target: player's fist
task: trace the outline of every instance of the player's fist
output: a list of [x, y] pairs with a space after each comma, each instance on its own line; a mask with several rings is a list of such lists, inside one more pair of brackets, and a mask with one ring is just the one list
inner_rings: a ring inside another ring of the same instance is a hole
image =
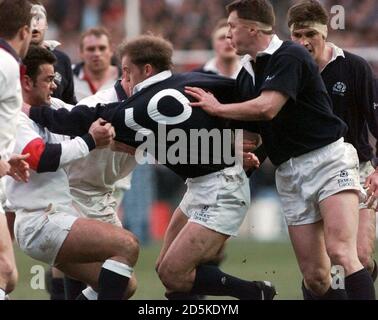
[[101, 147], [108, 146], [113, 140], [115, 136], [115, 132], [113, 126], [109, 123], [108, 123], [101, 118], [94, 122], [93, 122], [89, 130], [89, 133], [93, 138], [97, 147]]

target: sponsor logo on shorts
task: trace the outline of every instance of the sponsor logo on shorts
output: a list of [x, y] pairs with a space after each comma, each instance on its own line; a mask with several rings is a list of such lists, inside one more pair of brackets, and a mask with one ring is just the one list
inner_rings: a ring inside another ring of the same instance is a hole
[[201, 211], [194, 212], [193, 217], [194, 219], [199, 221], [206, 222], [210, 219], [211, 215], [205, 212], [207, 212], [209, 208], [209, 206], [205, 205]]
[[340, 187], [354, 186], [355, 184], [354, 179], [349, 177], [349, 173], [346, 171], [344, 170], [340, 172], [340, 175], [341, 179], [338, 179], [339, 188]]

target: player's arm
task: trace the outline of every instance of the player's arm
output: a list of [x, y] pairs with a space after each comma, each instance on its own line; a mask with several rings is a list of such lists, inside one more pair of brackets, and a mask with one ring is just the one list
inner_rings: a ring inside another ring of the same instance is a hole
[[240, 103], [226, 104], [221, 104], [214, 95], [200, 88], [186, 87], [186, 93], [190, 95], [198, 101], [191, 103], [191, 107], [200, 107], [213, 116], [217, 116], [223, 118], [242, 121], [268, 121], [273, 119], [279, 112], [288, 100], [288, 96], [278, 91], [268, 90], [270, 91], [263, 91], [261, 95], [254, 99]]
[[[89, 132], [80, 137], [70, 140], [66, 140], [62, 137], [60, 137], [60, 143], [46, 143], [40, 135], [31, 127], [30, 122], [23, 120], [20, 124], [18, 129], [16, 147], [16, 151], [23, 155], [29, 154], [30, 156], [25, 159], [31, 169], [39, 173], [46, 172], [53, 172], [75, 160], [86, 156], [90, 151], [96, 147], [96, 142], [103, 138], [105, 127], [101, 125], [101, 130], [96, 129], [100, 127], [97, 122], [92, 126]], [[112, 134], [110, 131], [108, 140], [111, 141]]]
[[50, 131], [59, 134], [71, 136], [78, 136], [85, 135], [88, 131], [93, 122], [100, 118], [104, 119], [109, 122], [111, 121], [114, 113], [119, 105], [119, 103], [107, 105], [99, 104], [94, 108], [83, 105], [79, 105], [70, 110], [63, 108], [56, 110], [45, 106], [41, 107], [31, 106], [29, 112], [29, 117], [34, 121], [40, 125], [47, 128]]

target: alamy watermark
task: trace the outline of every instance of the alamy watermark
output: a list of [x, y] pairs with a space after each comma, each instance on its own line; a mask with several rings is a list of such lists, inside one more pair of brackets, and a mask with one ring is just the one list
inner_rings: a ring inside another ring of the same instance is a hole
[[331, 15], [330, 20], [330, 27], [334, 30], [345, 30], [345, 8], [341, 5], [336, 5], [332, 6], [330, 11]]

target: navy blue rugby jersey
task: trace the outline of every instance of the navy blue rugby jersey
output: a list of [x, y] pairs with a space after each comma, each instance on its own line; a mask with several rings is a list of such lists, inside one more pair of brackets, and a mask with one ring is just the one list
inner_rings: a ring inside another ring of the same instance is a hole
[[[223, 150], [228, 152], [231, 144], [229, 130], [225, 121], [219, 118], [210, 116], [200, 108], [191, 108], [188, 103], [194, 99], [184, 93], [185, 86], [196, 86], [210, 91], [223, 103], [229, 103], [235, 101], [235, 80], [213, 75], [191, 72], [190, 73], [178, 74], [143, 89], [126, 100], [121, 102], [104, 105], [97, 105], [95, 109], [84, 106], [77, 106], [70, 112], [65, 109], [54, 110], [47, 107], [32, 107], [30, 113], [31, 119], [55, 133], [77, 136], [87, 132], [92, 122], [101, 117], [113, 125], [116, 132], [116, 140], [136, 148], [146, 141], [148, 135], [153, 134], [155, 145], [154, 155], [160, 163], [162, 158], [155, 156], [174, 151], [173, 146], [180, 146], [180, 151], [185, 147], [185, 153], [180, 153], [181, 157], [179, 163], [175, 163], [167, 159], [166, 163], [162, 163], [179, 175], [184, 179], [202, 176], [222, 169], [235, 164], [229, 162], [230, 157], [223, 158]], [[221, 145], [225, 144], [225, 148], [219, 153], [213, 153], [214, 142], [212, 138], [208, 139], [209, 145], [203, 144], [202, 139], [197, 139], [201, 129], [211, 132], [216, 128], [215, 135], [221, 139]], [[145, 136], [143, 141], [137, 141], [137, 133], [140, 129]], [[168, 140], [164, 134], [164, 129], [167, 134]], [[159, 136], [159, 131], [164, 136]], [[186, 157], [186, 161], [180, 161]], [[195, 131], [194, 135], [189, 133]]]
[[242, 127], [261, 134], [262, 139], [266, 153], [274, 165], [278, 166], [293, 157], [297, 157], [304, 154], [327, 145], [343, 137], [347, 129], [346, 124], [332, 112], [331, 101], [328, 95], [323, 81], [319, 73], [317, 66], [306, 49], [290, 41], [286, 41], [273, 55], [259, 56], [253, 66], [255, 73], [255, 82], [244, 67], [237, 77], [237, 83], [240, 99], [244, 101], [256, 98], [265, 90], [279, 91], [290, 98], [275, 118], [270, 121], [245, 122]]
[[321, 74], [326, 86], [328, 92], [332, 100], [333, 110], [335, 114], [345, 121], [348, 126], [348, 130], [345, 136], [345, 141], [351, 143], [357, 150], [360, 162], [365, 162], [371, 160], [374, 156], [372, 147], [369, 142], [369, 130], [378, 141], [378, 95], [375, 88], [373, 73], [368, 63], [362, 58], [344, 50], [344, 57], [338, 56], [336, 60], [327, 65]]

